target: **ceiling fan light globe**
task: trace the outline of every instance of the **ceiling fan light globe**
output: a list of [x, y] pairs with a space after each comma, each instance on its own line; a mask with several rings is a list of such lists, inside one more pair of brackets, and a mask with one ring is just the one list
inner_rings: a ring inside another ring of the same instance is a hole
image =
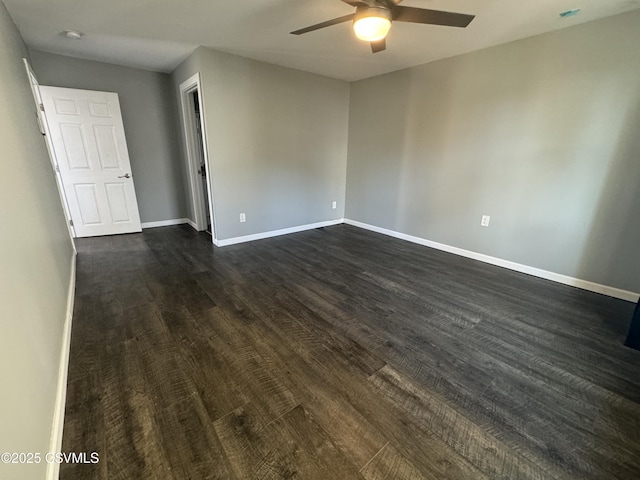
[[375, 42], [384, 39], [387, 35], [391, 26], [390, 11], [377, 8], [370, 8], [357, 12], [353, 25], [354, 32], [357, 38], [369, 42]]

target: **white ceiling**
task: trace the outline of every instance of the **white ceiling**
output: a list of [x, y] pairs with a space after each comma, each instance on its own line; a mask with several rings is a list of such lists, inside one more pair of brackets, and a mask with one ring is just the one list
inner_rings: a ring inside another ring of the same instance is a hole
[[[4, 2], [26, 42], [31, 48], [66, 55], [169, 73], [199, 45], [271, 63], [351, 81], [405, 68], [640, 8], [640, 0], [407, 0], [402, 5], [473, 14], [477, 17], [466, 29], [395, 22], [387, 40], [387, 50], [373, 55], [368, 44], [355, 39], [348, 22], [299, 36], [288, 34], [293, 30], [351, 13], [355, 9], [337, 0], [0, 0]], [[64, 29], [76, 29], [86, 34], [81, 40], [70, 40], [60, 34]], [[577, 8], [582, 10], [576, 17], [560, 18], [559, 12]]]

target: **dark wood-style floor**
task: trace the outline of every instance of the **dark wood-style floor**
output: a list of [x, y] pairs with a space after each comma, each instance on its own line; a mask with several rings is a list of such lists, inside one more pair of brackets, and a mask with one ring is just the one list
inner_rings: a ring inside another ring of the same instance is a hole
[[61, 479], [418, 479], [640, 479], [640, 353], [622, 346], [634, 304], [575, 289], [351, 227], [342, 225], [218, 249], [211, 246], [209, 237], [185, 227], [156, 228], [140, 234], [79, 240], [77, 287], [63, 445], [64, 452], [99, 452], [100, 462], [95, 465], [62, 465]]

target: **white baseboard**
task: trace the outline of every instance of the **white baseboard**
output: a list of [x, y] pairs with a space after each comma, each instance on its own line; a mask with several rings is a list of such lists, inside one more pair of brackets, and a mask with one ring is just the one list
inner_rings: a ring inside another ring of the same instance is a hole
[[344, 219], [336, 219], [338, 220], [333, 220], [298, 226], [255, 234], [221, 240], [215, 240], [214, 244], [220, 247], [258, 240], [283, 235], [319, 228], [329, 226], [340, 224], [344, 223]]
[[405, 234], [384, 228], [348, 219], [344, 219], [344, 223], [411, 242], [480, 261], [512, 270], [538, 277], [590, 291], [633, 302], [638, 302], [640, 293], [633, 292], [588, 281], [524, 265], [479, 253]]
[[198, 228], [195, 222], [192, 220], [188, 218], [186, 218], [186, 223], [192, 227], [193, 229], [198, 230]]
[[[338, 219], [304, 225], [221, 240], [213, 239], [214, 245], [221, 247], [314, 229], [343, 223], [436, 249], [473, 259], [512, 270], [609, 296], [633, 302], [638, 302], [640, 293], [633, 292], [544, 270], [491, 256], [440, 243], [349, 219]], [[142, 223], [142, 229], [173, 225], [186, 224], [197, 230], [197, 226], [191, 219], [183, 218], [163, 221]]]
[[[68, 291], [66, 317], [63, 332], [58, 377], [56, 397], [50, 442], [49, 448], [49, 452], [61, 452], [62, 444], [68, 373], [72, 321], [75, 297], [76, 271], [76, 260], [77, 256], [74, 248], [71, 260], [71, 268]], [[47, 463], [46, 480], [58, 480], [60, 465], [56, 462]]]
[[162, 220], [164, 221], [147, 222], [141, 223], [142, 229], [154, 228], [159, 227], [170, 226], [191, 223], [187, 218], [179, 218], [181, 219]]

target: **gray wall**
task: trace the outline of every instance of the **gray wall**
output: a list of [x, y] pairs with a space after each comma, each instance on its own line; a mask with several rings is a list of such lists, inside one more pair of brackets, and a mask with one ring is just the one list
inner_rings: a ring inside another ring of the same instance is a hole
[[[344, 210], [349, 97], [349, 83], [247, 59], [204, 48], [200, 48], [172, 73], [177, 98], [179, 84], [196, 72], [201, 73], [216, 219], [217, 239], [223, 239], [342, 218]], [[239, 212], [246, 212], [247, 223], [239, 223]], [[334, 199], [339, 207], [335, 211], [330, 208]]]
[[[347, 218], [542, 269], [636, 292], [640, 289], [640, 91], [640, 10], [606, 19], [370, 79], [352, 84], [349, 132]], [[489, 229], [479, 226], [483, 213], [492, 216]]]
[[187, 215], [177, 132], [178, 126], [176, 110], [169, 75], [36, 51], [31, 51], [32, 65], [41, 85], [46, 85], [82, 89], [116, 92], [119, 96], [141, 219], [142, 223], [183, 218]]
[[[52, 428], [56, 391], [73, 251], [46, 147], [37, 127], [34, 103], [22, 60], [28, 52], [4, 5], [0, 1], [0, 153], [2, 157], [2, 174], [0, 178], [0, 219], [2, 231], [0, 236], [0, 324], [0, 452], [48, 452]], [[17, 466], [0, 464], [0, 479], [43, 479], [46, 465]]]

